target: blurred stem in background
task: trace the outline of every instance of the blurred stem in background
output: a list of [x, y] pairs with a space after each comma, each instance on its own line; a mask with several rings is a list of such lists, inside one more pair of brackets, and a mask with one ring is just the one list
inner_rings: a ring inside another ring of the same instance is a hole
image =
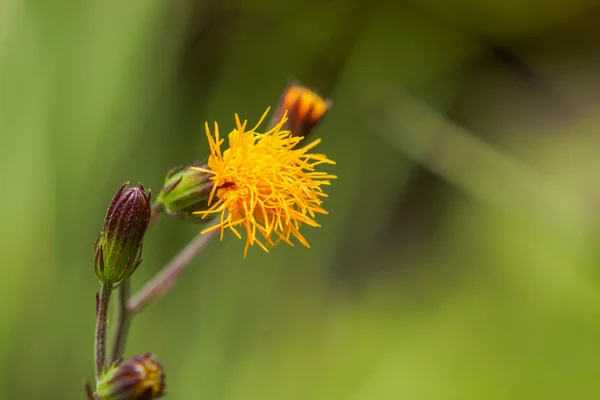
[[461, 126], [448, 119], [426, 104], [403, 90], [386, 83], [379, 83], [372, 86], [386, 94], [374, 103], [361, 105], [370, 113], [375, 113], [380, 117], [382, 137], [389, 143], [406, 154], [416, 162], [455, 185], [482, 202], [503, 210], [535, 221], [541, 225], [563, 234], [566, 239], [574, 241], [581, 240], [577, 232], [572, 226], [573, 221], [581, 220], [585, 211], [579, 199], [565, 191], [563, 187], [543, 176], [527, 165], [495, 148]]

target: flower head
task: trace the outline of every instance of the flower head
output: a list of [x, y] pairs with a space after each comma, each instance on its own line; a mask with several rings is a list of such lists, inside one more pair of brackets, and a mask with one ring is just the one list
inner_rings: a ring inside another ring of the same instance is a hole
[[111, 366], [108, 371], [104, 374], [97, 383], [96, 392], [99, 398], [103, 400], [148, 400], [160, 398], [165, 395], [165, 374], [162, 366], [155, 358], [152, 354], [147, 353], [142, 355], [134, 357], [122, 363], [118, 362]]
[[228, 135], [229, 148], [222, 152], [221, 147], [225, 140], [220, 137], [218, 126], [215, 122], [214, 137], [206, 123], [206, 130], [211, 152], [208, 162], [208, 169], [191, 167], [197, 170], [210, 174], [214, 184], [208, 202], [210, 209], [196, 211], [204, 217], [213, 214], [220, 215], [220, 222], [205, 231], [221, 229], [221, 240], [227, 227], [241, 240], [240, 229], [246, 231], [245, 257], [250, 246], [256, 244], [266, 251], [281, 241], [293, 246], [290, 238], [295, 237], [303, 246], [310, 246], [299, 230], [303, 224], [315, 227], [321, 226], [315, 222], [316, 214], [328, 214], [321, 206], [323, 198], [328, 197], [321, 188], [337, 177], [314, 169], [321, 164], [336, 164], [324, 155], [309, 152], [321, 141], [317, 139], [305, 146], [299, 146], [303, 138], [292, 136], [291, 131], [281, 130], [287, 119], [286, 112], [275, 126], [263, 134], [256, 131], [268, 113], [268, 108], [258, 124], [250, 130], [246, 130], [247, 120], [242, 123], [236, 113], [236, 128]]

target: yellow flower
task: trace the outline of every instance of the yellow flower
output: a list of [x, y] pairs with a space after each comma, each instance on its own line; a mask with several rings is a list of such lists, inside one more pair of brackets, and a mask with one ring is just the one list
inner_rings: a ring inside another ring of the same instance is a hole
[[328, 197], [321, 188], [337, 177], [323, 172], [314, 171], [319, 164], [336, 164], [324, 155], [308, 152], [320, 143], [316, 140], [303, 147], [299, 146], [303, 137], [293, 137], [290, 131], [281, 130], [287, 119], [287, 113], [283, 114], [281, 121], [265, 133], [255, 132], [268, 114], [268, 108], [257, 125], [252, 130], [246, 130], [247, 121], [241, 122], [236, 113], [236, 128], [228, 135], [229, 148], [222, 152], [221, 147], [225, 139], [220, 138], [217, 122], [214, 128], [214, 138], [206, 122], [206, 130], [211, 152], [208, 162], [209, 169], [191, 167], [197, 170], [211, 175], [214, 185], [209, 198], [209, 209], [195, 212], [205, 217], [212, 214], [220, 214], [220, 222], [202, 232], [221, 229], [221, 240], [227, 227], [241, 240], [240, 228], [246, 231], [245, 257], [249, 247], [258, 244], [264, 251], [282, 241], [294, 246], [290, 239], [294, 237], [305, 246], [310, 246], [299, 230], [302, 224], [319, 227], [315, 220], [316, 214], [328, 214], [321, 206], [323, 198]]

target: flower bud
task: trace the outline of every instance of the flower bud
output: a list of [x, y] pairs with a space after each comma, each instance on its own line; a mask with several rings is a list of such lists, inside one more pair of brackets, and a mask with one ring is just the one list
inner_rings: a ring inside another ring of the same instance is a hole
[[[206, 222], [199, 216], [192, 213], [196, 211], [208, 208], [208, 199], [213, 187], [209, 174], [190, 168], [200, 166], [199, 162], [186, 167], [180, 167], [172, 169], [167, 175], [163, 188], [158, 197], [157, 202], [168, 215], [179, 217], [190, 222]], [[209, 169], [206, 165], [200, 168]]]
[[323, 119], [331, 106], [331, 102], [325, 99], [315, 92], [297, 83], [291, 83], [283, 93], [278, 106], [277, 111], [273, 117], [273, 121], [280, 121], [285, 111], [287, 111], [287, 122], [283, 125], [282, 129], [290, 130], [293, 136], [299, 136], [306, 137], [319, 121]]
[[134, 357], [122, 363], [118, 363], [110, 367], [108, 371], [97, 381], [96, 392], [97, 396], [102, 400], [146, 400], [157, 399], [165, 395], [165, 377], [162, 365], [158, 363], [152, 354], [147, 353], [143, 355]]
[[115, 195], [107, 212], [104, 223], [104, 227], [95, 244], [95, 259], [94, 266], [96, 275], [101, 282], [114, 288], [118, 286], [127, 279], [135, 270], [141, 261], [141, 255], [143, 239], [150, 220], [151, 210], [150, 200], [151, 198], [150, 191], [146, 191], [141, 184], [137, 187], [128, 188], [128, 181], [118, 191]]

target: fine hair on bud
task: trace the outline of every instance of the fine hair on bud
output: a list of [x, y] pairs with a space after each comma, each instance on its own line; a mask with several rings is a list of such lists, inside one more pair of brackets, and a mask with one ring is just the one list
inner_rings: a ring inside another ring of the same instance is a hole
[[206, 169], [208, 166], [198, 162], [185, 167], [178, 167], [169, 171], [167, 175], [162, 189], [157, 198], [157, 203], [167, 215], [177, 217], [188, 222], [203, 223], [208, 222], [193, 213], [199, 209], [207, 209], [209, 197], [214, 185], [209, 174], [197, 170], [192, 167], [202, 166]]
[[151, 193], [140, 184], [130, 188], [127, 182], [122, 185], [113, 198], [106, 215], [103, 228], [94, 246], [94, 267], [97, 277], [102, 283], [115, 288], [131, 276], [141, 262], [142, 247], [144, 238], [151, 216]]

